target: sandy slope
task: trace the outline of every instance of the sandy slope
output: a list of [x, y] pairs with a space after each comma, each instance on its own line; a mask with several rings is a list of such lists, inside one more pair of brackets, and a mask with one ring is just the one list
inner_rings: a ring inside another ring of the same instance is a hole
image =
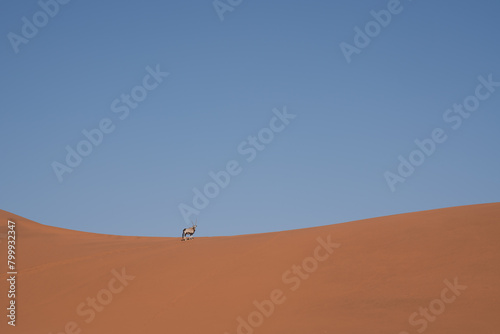
[[[42, 225], [0, 210], [1, 270], [0, 292], [2, 303], [0, 333], [191, 333], [289, 333], [395, 333], [483, 333], [500, 333], [500, 203], [494, 203], [405, 214], [307, 229], [263, 234], [228, 237], [197, 238], [187, 242], [180, 242], [179, 238], [124, 237], [77, 232]], [[16, 220], [18, 240], [17, 327], [7, 326], [6, 241], [6, 222], [8, 218]], [[259, 311], [253, 302], [263, 303], [264, 311]]]

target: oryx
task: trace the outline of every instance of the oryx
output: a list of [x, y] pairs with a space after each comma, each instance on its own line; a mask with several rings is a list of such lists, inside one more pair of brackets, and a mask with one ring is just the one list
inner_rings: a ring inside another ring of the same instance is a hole
[[194, 235], [197, 225], [197, 220], [194, 224], [191, 220], [192, 226], [193, 227], [188, 228], [184, 228], [182, 233], [182, 237], [181, 241], [193, 239], [192, 235]]

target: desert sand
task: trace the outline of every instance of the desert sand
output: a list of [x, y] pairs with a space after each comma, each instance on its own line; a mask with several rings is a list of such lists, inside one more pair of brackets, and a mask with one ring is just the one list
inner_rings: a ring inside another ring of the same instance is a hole
[[[37, 334], [84, 333], [204, 333], [208, 334], [261, 333], [313, 334], [318, 333], [465, 333], [500, 333], [500, 202], [411, 213], [291, 231], [226, 237], [197, 237], [204, 232], [199, 228], [193, 240], [182, 242], [177, 238], [127, 237], [80, 232], [43, 225], [0, 210], [0, 293], [2, 297], [1, 333]], [[16, 327], [7, 325], [7, 219], [15, 220], [17, 237]]]

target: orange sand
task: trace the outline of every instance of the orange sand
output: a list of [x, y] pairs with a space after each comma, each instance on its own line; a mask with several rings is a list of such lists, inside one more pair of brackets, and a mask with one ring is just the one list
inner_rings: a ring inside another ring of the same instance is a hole
[[[404, 214], [313, 228], [272, 233], [226, 237], [199, 237], [183, 243], [177, 238], [126, 237], [79, 232], [42, 225], [0, 210], [0, 292], [2, 303], [0, 332], [22, 334], [99, 333], [198, 333], [211, 334], [238, 333], [238, 317], [247, 323], [239, 333], [305, 334], [326, 333], [420, 333], [500, 333], [500, 203], [493, 203]], [[7, 218], [16, 221], [17, 240], [16, 327], [7, 326]], [[328, 236], [335, 245], [329, 252], [317, 239], [327, 242]], [[461, 288], [454, 292], [446, 287], [456, 279]], [[95, 298], [97, 311], [87, 304], [87, 298]], [[259, 311], [254, 302], [263, 303], [264, 311]], [[427, 319], [418, 312], [428, 307]], [[300, 271], [293, 271], [293, 265], [300, 266]], [[123, 272], [128, 278], [117, 279]], [[408, 319], [413, 314], [413, 325]]]

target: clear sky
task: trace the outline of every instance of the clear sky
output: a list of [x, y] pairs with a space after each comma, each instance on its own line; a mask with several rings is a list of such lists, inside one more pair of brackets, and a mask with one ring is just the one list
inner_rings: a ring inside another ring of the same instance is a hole
[[[0, 121], [0, 208], [45, 224], [84, 231], [125, 235], [178, 236], [186, 225], [184, 216], [198, 220], [198, 236], [233, 235], [294, 229], [414, 211], [499, 201], [500, 86], [500, 2], [493, 0], [471, 1], [316, 1], [220, 0], [216, 9], [211, 1], [82, 1], [2, 1], [0, 13], [2, 37], [0, 86], [2, 94]], [[221, 174], [218, 186], [209, 174], [229, 169]], [[420, 150], [414, 140], [422, 141]], [[203, 194], [195, 196], [194, 187]]]

